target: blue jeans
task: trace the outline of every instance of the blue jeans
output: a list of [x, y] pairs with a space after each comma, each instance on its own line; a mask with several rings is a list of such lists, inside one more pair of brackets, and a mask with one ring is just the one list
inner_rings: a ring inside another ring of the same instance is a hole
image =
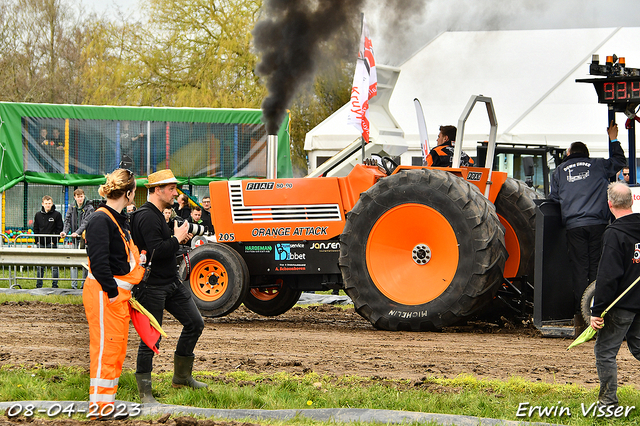
[[[85, 247], [84, 240], [81, 238], [74, 238], [72, 241], [72, 248], [77, 249], [77, 248], [84, 249]], [[74, 279], [78, 277], [78, 268], [74, 267], [70, 267], [70, 278]], [[82, 267], [82, 277], [83, 279], [81, 284], [81, 288], [83, 288], [84, 281], [88, 275], [88, 270]], [[77, 281], [73, 280], [71, 284], [72, 289], [77, 289]]]
[[[44, 273], [47, 268], [38, 266], [37, 269], [37, 275], [36, 288], [43, 288], [43, 282], [42, 278], [44, 277]], [[51, 268], [52, 270], [52, 278], [54, 279], [52, 282], [52, 288], [58, 288], [58, 283], [57, 278], [59, 278], [59, 270], [57, 266], [55, 266]], [[45, 243], [39, 243], [38, 246], [39, 248], [43, 248], [54, 249], [58, 246], [54, 243], [43, 244]]]
[[[182, 356], [194, 356], [193, 350], [204, 328], [204, 321], [190, 293], [180, 281], [169, 284], [162, 285], [144, 284], [138, 284], [144, 287], [134, 288], [134, 293], [137, 300], [162, 324], [163, 313], [165, 309], [171, 314], [184, 326], [176, 345], [175, 354]], [[138, 350], [136, 373], [151, 373], [153, 366], [153, 359], [154, 353], [141, 339]], [[155, 346], [159, 347], [161, 336]]]
[[600, 383], [599, 402], [604, 405], [618, 405], [617, 390], [617, 366], [616, 357], [625, 336], [629, 350], [636, 359], [640, 360], [640, 315], [623, 309], [613, 308], [604, 316], [604, 327], [598, 331], [596, 343], [594, 349], [597, 370]]

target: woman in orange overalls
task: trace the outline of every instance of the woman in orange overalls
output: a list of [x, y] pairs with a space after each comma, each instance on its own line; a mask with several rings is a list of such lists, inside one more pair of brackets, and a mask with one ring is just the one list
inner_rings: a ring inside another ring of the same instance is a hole
[[99, 188], [99, 194], [107, 199], [96, 211], [86, 227], [86, 248], [89, 259], [89, 273], [83, 289], [83, 302], [90, 330], [90, 411], [101, 417], [114, 416], [115, 396], [126, 352], [130, 320], [129, 303], [132, 287], [141, 281], [144, 270], [139, 264], [139, 253], [130, 236], [127, 218], [120, 212], [134, 200], [136, 183], [133, 173], [124, 169], [117, 169], [106, 177], [106, 183]]

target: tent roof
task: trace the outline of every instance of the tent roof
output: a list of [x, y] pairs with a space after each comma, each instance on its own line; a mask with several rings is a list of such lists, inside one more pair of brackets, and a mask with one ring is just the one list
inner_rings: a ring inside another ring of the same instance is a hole
[[[418, 98], [422, 103], [430, 141], [433, 146], [440, 125], [448, 124], [457, 125], [458, 119], [471, 95], [481, 94], [492, 98], [498, 122], [498, 141], [544, 143], [566, 147], [574, 140], [583, 140], [595, 155], [607, 155], [607, 106], [597, 103], [596, 93], [591, 84], [575, 83], [577, 78], [589, 78], [588, 70], [592, 54], [599, 54], [603, 64], [606, 56], [615, 54], [626, 57], [628, 66], [640, 68], [640, 47], [635, 42], [640, 36], [640, 27], [628, 28], [608, 28], [537, 30], [445, 32], [430, 42], [402, 65], [398, 79], [389, 102], [389, 109], [409, 144], [415, 146], [419, 143], [418, 131], [413, 99]], [[310, 132], [304, 149], [333, 149], [345, 146], [340, 140], [351, 142], [358, 135], [356, 130], [346, 125], [346, 108], [342, 108]], [[483, 109], [476, 108], [465, 125], [464, 147], [475, 146], [477, 140], [488, 140], [489, 126], [487, 116]], [[621, 123], [620, 132], [624, 147], [627, 138]], [[372, 126], [376, 126], [375, 117], [371, 117]]]

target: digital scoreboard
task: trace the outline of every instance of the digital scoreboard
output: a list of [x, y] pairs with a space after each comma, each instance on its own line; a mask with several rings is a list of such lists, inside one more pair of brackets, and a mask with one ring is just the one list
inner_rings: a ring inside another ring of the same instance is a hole
[[575, 81], [579, 82], [592, 83], [597, 93], [599, 103], [608, 104], [625, 104], [629, 103], [636, 104], [640, 104], [640, 76], [636, 77], [626, 76], [617, 77], [586, 79], [580, 79]]
[[596, 75], [605, 77], [603, 78], [577, 79], [576, 82], [585, 83], [592, 83], [597, 94], [599, 103], [610, 105], [610, 109], [617, 112], [634, 111], [636, 107], [640, 104], [640, 70], [635, 68], [627, 68], [625, 65], [625, 58], [619, 58], [615, 55], [607, 56], [605, 64], [599, 64], [599, 55], [593, 55], [589, 70], [589, 75]]
[[[640, 116], [637, 112], [640, 105], [640, 68], [627, 68], [625, 58], [614, 55], [606, 57], [605, 64], [599, 64], [599, 55], [592, 55], [592, 61], [589, 67], [589, 75], [594, 76], [601, 76], [601, 78], [577, 79], [578, 83], [592, 83], [598, 97], [598, 103], [608, 105], [608, 118], [607, 123], [615, 123], [615, 114], [622, 111], [627, 118], [625, 126], [628, 131], [629, 156], [628, 160], [629, 170], [629, 181], [632, 187], [637, 185], [636, 175], [640, 172], [637, 168], [638, 159], [636, 155], [635, 127], [636, 121], [640, 121]], [[611, 154], [611, 145], [609, 149]]]

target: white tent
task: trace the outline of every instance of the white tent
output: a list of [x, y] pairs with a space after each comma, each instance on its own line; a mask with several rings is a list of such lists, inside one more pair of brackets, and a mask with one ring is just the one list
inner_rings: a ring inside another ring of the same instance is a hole
[[[592, 84], [576, 83], [575, 79], [588, 78], [592, 54], [599, 54], [602, 65], [606, 56], [615, 54], [626, 58], [627, 66], [640, 68], [640, 28], [619, 28], [501, 31], [445, 32], [433, 40], [405, 62], [399, 69], [387, 68], [387, 72], [397, 76], [397, 82], [387, 90], [391, 92], [386, 110], [386, 99], [380, 99], [375, 115], [372, 108], [372, 138], [388, 138], [386, 128], [395, 127], [393, 138], [403, 137], [409, 149], [402, 157], [402, 164], [412, 164], [412, 158], [420, 157], [418, 130], [413, 99], [418, 98], [423, 106], [430, 142], [434, 146], [440, 124], [456, 125], [463, 109], [471, 95], [481, 94], [492, 98], [498, 122], [498, 141], [536, 143], [567, 147], [575, 140], [585, 141], [593, 156], [607, 156], [607, 106], [598, 103]], [[317, 166], [318, 158], [331, 156], [359, 136], [355, 129], [346, 125], [346, 105], [307, 134], [304, 148], [309, 151], [310, 171]], [[487, 140], [489, 131], [487, 115], [483, 108], [475, 108], [465, 127], [464, 150], [473, 153], [477, 142]], [[627, 134], [624, 128], [625, 116], [617, 114], [621, 142], [626, 152]], [[381, 118], [386, 111], [392, 118]]]

